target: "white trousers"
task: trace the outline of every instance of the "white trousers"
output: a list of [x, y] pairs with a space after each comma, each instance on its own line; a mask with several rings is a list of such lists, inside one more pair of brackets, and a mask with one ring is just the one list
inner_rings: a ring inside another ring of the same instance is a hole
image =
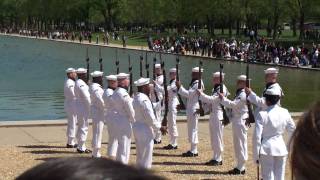
[[116, 129], [116, 139], [118, 143], [118, 146], [116, 156], [116, 161], [118, 161], [124, 164], [128, 164], [130, 155], [131, 142], [131, 138], [132, 130], [131, 124], [128, 119], [117, 119]]
[[82, 103], [77, 103], [77, 112], [78, 128], [77, 133], [78, 145], [78, 149], [79, 149], [83, 151], [87, 149], [86, 148], [85, 143], [87, 138], [88, 132], [88, 128], [89, 124], [88, 121], [90, 110], [89, 110], [90, 108], [84, 104]]
[[152, 128], [145, 124], [146, 123], [136, 122], [133, 126], [133, 131], [135, 139], [136, 147], [136, 162], [137, 166], [141, 168], [150, 169], [152, 165], [152, 161], [153, 147], [154, 144], [153, 139], [153, 135]]
[[100, 111], [96, 109], [92, 108], [92, 132], [93, 130], [92, 139], [92, 145], [93, 151], [92, 155], [95, 157], [101, 157], [100, 151], [102, 139], [102, 135], [104, 126], [104, 115], [103, 111]]
[[261, 172], [263, 180], [285, 180], [285, 170], [286, 160], [286, 156], [274, 156], [264, 155], [260, 155], [260, 159], [261, 167], [262, 172]]
[[71, 145], [75, 145], [76, 143], [76, 135], [77, 119], [76, 106], [75, 102], [65, 102], [65, 103], [64, 107], [66, 112], [67, 118], [67, 134], [66, 132], [67, 140], [67, 144]]
[[223, 143], [223, 126], [221, 120], [220, 121], [217, 117], [211, 117], [215, 115], [211, 114], [210, 116], [209, 123], [209, 127], [210, 135], [211, 145], [213, 152], [213, 160], [220, 161], [222, 161]]
[[[242, 124], [240, 124], [240, 123], [236, 121], [232, 123], [233, 139], [234, 151], [237, 163], [236, 168], [240, 170], [241, 171], [245, 170], [245, 163], [248, 159], [247, 139], [247, 128], [244, 123]], [[242, 120], [243, 122], [245, 121], [243, 120]]]
[[198, 153], [197, 149], [198, 139], [198, 122], [199, 114], [195, 114], [193, 111], [187, 110], [187, 118], [188, 136], [188, 140], [191, 145], [191, 152], [194, 153]]
[[106, 123], [107, 121], [108, 131], [108, 146], [107, 155], [110, 157], [116, 157], [118, 145], [118, 142], [116, 138], [116, 134], [117, 128], [115, 119], [109, 118], [107, 118]]
[[176, 121], [177, 114], [177, 110], [169, 110], [167, 118], [168, 120], [168, 131], [170, 138], [170, 144], [176, 146], [177, 144], [178, 131]]
[[[162, 110], [160, 105], [158, 106], [156, 106], [155, 109], [156, 118], [157, 122], [160, 126], [158, 127], [161, 127], [162, 118], [161, 113]], [[154, 138], [156, 141], [160, 141], [162, 137], [162, 135], [160, 129], [160, 128], [153, 127], [154, 134]]]

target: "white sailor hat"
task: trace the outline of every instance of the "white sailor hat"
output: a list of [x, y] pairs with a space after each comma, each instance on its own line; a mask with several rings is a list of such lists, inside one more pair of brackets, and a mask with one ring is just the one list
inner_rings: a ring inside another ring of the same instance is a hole
[[281, 90], [279, 89], [281, 88], [269, 88], [271, 89], [267, 89], [265, 93], [267, 95], [281, 96], [282, 94]]
[[[212, 74], [214, 78], [215, 77], [220, 77], [220, 72], [216, 72]], [[226, 76], [225, 75], [225, 73], [222, 73], [222, 77]]]
[[150, 83], [150, 78], [141, 78], [139, 79], [133, 83], [137, 86], [141, 86], [146, 85]]
[[279, 70], [275, 68], [269, 68], [265, 70], [264, 69], [265, 74], [278, 74]]
[[115, 75], [108, 75], [110, 76], [105, 76], [107, 80], [112, 81], [116, 81], [117, 80], [117, 76]]
[[80, 74], [87, 73], [87, 69], [83, 68], [78, 68], [76, 71], [76, 73]]
[[[194, 67], [192, 70], [192, 72], [199, 72], [200, 67], [199, 69], [199, 67]], [[201, 72], [203, 72], [203, 68], [201, 68]]]
[[66, 73], [72, 73], [77, 71], [73, 68], [68, 68], [66, 71]]
[[129, 78], [130, 75], [125, 73], [120, 73], [117, 75], [117, 79], [124, 79]]
[[161, 64], [155, 64], [155, 68], [161, 68]]
[[91, 73], [91, 76], [94, 77], [99, 77], [103, 76], [103, 72], [99, 71], [95, 71]]
[[176, 68], [172, 68], [168, 71], [171, 73], [175, 73], [176, 72]]
[[[246, 75], [239, 75], [237, 78], [237, 80], [242, 81], [246, 81], [247, 79], [247, 77]], [[250, 79], [248, 79], [248, 80], [252, 80]]]

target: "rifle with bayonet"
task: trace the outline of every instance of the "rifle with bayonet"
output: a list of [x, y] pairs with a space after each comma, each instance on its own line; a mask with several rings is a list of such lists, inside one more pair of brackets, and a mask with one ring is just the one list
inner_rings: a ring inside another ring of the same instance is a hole
[[149, 77], [149, 65], [147, 57], [149, 57], [147, 55], [147, 51], [145, 54], [145, 61], [146, 75], [148, 79]]
[[[156, 74], [155, 69], [156, 61], [156, 57], [154, 57], [153, 62], [153, 80], [156, 81]], [[157, 93], [155, 89], [155, 85], [153, 88], [156, 101], [157, 102], [159, 102], [159, 98]]]
[[[248, 114], [248, 118], [247, 118], [245, 123], [248, 127], [252, 126], [249, 124], [254, 123], [255, 123], [255, 119], [253, 113], [253, 111], [251, 103], [247, 100]], [[246, 87], [249, 88], [250, 88], [249, 70], [249, 64], [247, 61], [246, 74]]]
[[87, 84], [89, 84], [89, 79], [90, 71], [89, 73], [90, 66], [89, 61], [88, 50], [88, 46], [86, 49], [86, 57], [87, 71], [87, 78], [86, 76], [87, 80], [86, 78]]
[[[164, 93], [164, 101], [165, 109], [163, 118], [162, 123], [162, 127], [167, 127], [167, 123], [168, 107], [168, 94], [167, 85], [166, 74], [164, 64], [164, 62], [161, 62], [161, 66], [163, 75], [163, 79]], [[162, 134], [166, 135], [165, 134], [167, 133], [166, 130], [162, 130]], [[160, 58], [161, 60], [161, 56], [160, 54]]]
[[[202, 66], [203, 64], [201, 60], [199, 62], [199, 69], [198, 84], [198, 89], [201, 90], [202, 88], [202, 79], [201, 81], [202, 77]], [[200, 100], [198, 101], [199, 105], [199, 112], [200, 116], [204, 116], [204, 111], [203, 106], [201, 101]]]
[[103, 66], [102, 59], [103, 61], [101, 54], [101, 48], [99, 48], [99, 59], [100, 71], [103, 72]]
[[[223, 64], [220, 64], [220, 93], [222, 94], [224, 93], [224, 89], [223, 76]], [[223, 105], [221, 105], [221, 108], [223, 112], [223, 117], [222, 124], [225, 126], [229, 124], [230, 122], [229, 117], [228, 117], [225, 109]]]
[[[184, 110], [186, 109], [183, 101], [180, 94], [178, 94], [178, 98], [179, 104], [177, 108], [179, 110]], [[179, 74], [179, 67], [180, 61], [178, 56], [176, 59], [176, 81], [180, 81]]]
[[143, 57], [141, 54], [140, 59], [140, 77], [143, 77], [143, 69], [142, 71], [143, 67]]
[[116, 73], [119, 74], [120, 73], [119, 70], [119, 66], [118, 53], [118, 49], [116, 49], [116, 63], [115, 61], [116, 67]]
[[130, 78], [129, 76], [130, 81], [129, 94], [132, 98], [133, 93], [132, 82], [133, 79], [132, 74], [132, 68], [130, 55], [128, 55], [129, 67], [129, 74]]

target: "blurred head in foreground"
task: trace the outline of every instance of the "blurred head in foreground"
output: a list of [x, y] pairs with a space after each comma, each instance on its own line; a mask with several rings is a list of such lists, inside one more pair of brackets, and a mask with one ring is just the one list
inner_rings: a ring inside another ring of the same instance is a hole
[[293, 176], [298, 180], [317, 179], [317, 177], [320, 177], [320, 145], [319, 141], [320, 137], [320, 101], [314, 105], [302, 116], [297, 125], [297, 127], [293, 135], [291, 140], [292, 146], [291, 161]]
[[73, 158], [60, 158], [53, 160], [48, 161], [41, 164], [25, 172], [16, 179], [19, 180], [35, 180], [33, 179], [42, 180], [105, 180], [136, 179], [143, 180], [151, 179], [156, 180], [160, 180], [165, 179], [155, 175], [149, 171], [137, 169], [133, 167], [124, 165], [120, 163], [110, 160], [103, 158], [86, 158], [77, 157]]

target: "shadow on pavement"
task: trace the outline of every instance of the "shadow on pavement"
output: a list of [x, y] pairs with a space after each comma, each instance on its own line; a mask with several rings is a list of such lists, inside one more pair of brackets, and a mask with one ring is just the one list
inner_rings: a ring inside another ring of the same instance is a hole
[[178, 154], [163, 154], [157, 153], [153, 153], [153, 156], [168, 157], [182, 157], [182, 155]]
[[22, 145], [16, 147], [25, 148], [40, 148], [38, 149], [45, 148], [66, 148], [66, 146], [57, 146], [43, 145], [23, 145], [21, 146]]
[[180, 165], [184, 165], [188, 166], [189, 165], [193, 165], [204, 166], [204, 163], [194, 163], [180, 162], [153, 162], [153, 165], [173, 165], [171, 166]]
[[169, 171], [172, 173], [181, 174], [203, 174], [218, 175], [229, 175], [228, 172], [212, 171], [207, 170], [203, 171], [199, 170], [177, 170], [173, 171]]
[[50, 150], [34, 150], [32, 151], [24, 151], [23, 153], [39, 154], [74, 154], [77, 152], [73, 151], [66, 151]]

